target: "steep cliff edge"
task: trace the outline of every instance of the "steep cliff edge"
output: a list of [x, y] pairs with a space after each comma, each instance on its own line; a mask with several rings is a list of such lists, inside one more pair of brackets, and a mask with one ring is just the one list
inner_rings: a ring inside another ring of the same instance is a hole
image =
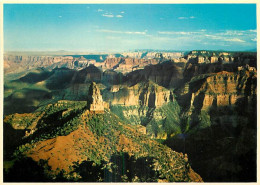
[[173, 101], [173, 96], [171, 92], [167, 89], [154, 83], [151, 81], [147, 81], [139, 83], [138, 83], [132, 86], [122, 85], [116, 85], [111, 87], [109, 92], [106, 93], [104, 98], [112, 105], [133, 106], [146, 106], [151, 108], [155, 107], [159, 107], [168, 102]]
[[253, 101], [256, 97], [256, 71], [250, 71], [246, 68], [237, 72], [228, 72], [224, 71], [217, 73], [212, 73], [193, 77], [190, 82], [184, 85], [184, 87], [176, 92], [180, 94], [179, 98], [179, 102], [184, 102], [190, 104], [182, 107], [188, 107], [188, 111], [191, 112], [195, 110], [198, 111], [208, 111], [212, 108], [216, 109], [220, 109], [224, 107], [233, 107], [241, 101], [243, 100], [247, 101], [247, 104]]
[[256, 100], [257, 96], [256, 87], [257, 82], [256, 75], [256, 71], [246, 66], [241, 66], [237, 72], [227, 72], [223, 71], [216, 73], [212, 73], [195, 76], [180, 89], [174, 92], [178, 95], [176, 98], [181, 108], [182, 134], [167, 139], [165, 143], [173, 149], [182, 152], [188, 152], [193, 165], [200, 175], [202, 175], [205, 181], [216, 182], [235, 182], [256, 181], [256, 124], [257, 117]]
[[239, 67], [242, 66], [251, 66], [251, 68], [256, 68], [257, 59], [256, 54], [255, 52], [249, 53], [251, 52], [223, 52], [197, 51], [193, 51], [189, 54], [184, 57], [188, 60], [187, 61], [183, 72], [183, 76], [187, 82], [188, 81], [191, 80], [192, 77], [204, 74], [215, 73], [221, 72], [222, 71], [233, 72], [237, 72]]
[[121, 86], [116, 85], [111, 87], [110, 90], [103, 91], [103, 96], [106, 101], [110, 104], [111, 111], [118, 115], [120, 118], [133, 125], [140, 125], [144, 126], [146, 130], [146, 134], [153, 138], [162, 139], [166, 139], [170, 135], [180, 133], [180, 126], [179, 113], [180, 109], [178, 104], [174, 98], [174, 94], [169, 90], [163, 87], [158, 85], [151, 81], [146, 81], [144, 82], [138, 83], [132, 86], [123, 85]]

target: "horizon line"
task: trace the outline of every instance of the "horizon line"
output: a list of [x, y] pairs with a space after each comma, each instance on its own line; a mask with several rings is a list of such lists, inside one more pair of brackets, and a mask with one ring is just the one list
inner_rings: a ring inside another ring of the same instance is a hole
[[22, 53], [29, 53], [27, 52], [37, 53], [41, 52], [46, 53], [62, 52], [66, 53], [64, 52], [70, 53], [68, 52], [75, 53], [114, 53], [133, 52], [142, 52], [146, 51], [157, 52], [155, 51], [164, 52], [178, 52], [197, 51], [220, 51], [239, 52], [243, 52], [248, 51], [257, 52], [257, 48], [251, 48], [253, 49], [237, 50], [218, 49], [179, 49], [181, 50], [173, 49], [135, 49], [111, 51], [97, 50], [96, 51], [92, 50], [85, 50], [87, 51], [78, 50], [72, 51], [74, 50], [11, 50], [3, 51], [4, 54], [9, 53], [19, 52]]

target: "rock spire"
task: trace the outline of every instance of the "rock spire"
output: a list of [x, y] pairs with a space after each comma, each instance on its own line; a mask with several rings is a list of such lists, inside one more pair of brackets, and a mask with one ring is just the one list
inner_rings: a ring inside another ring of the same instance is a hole
[[95, 82], [92, 82], [89, 88], [88, 98], [87, 107], [90, 111], [101, 113], [105, 112], [104, 111], [105, 106], [105, 102], [103, 102], [103, 100], [100, 90], [96, 84]]

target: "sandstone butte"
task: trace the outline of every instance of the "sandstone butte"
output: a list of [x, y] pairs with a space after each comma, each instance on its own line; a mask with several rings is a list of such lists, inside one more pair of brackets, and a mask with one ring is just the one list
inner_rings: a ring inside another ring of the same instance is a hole
[[88, 100], [87, 104], [87, 108], [91, 111], [97, 113], [104, 113], [104, 109], [107, 108], [109, 108], [108, 104], [105, 102], [103, 100], [100, 90], [96, 84], [95, 82], [92, 82], [89, 88]]

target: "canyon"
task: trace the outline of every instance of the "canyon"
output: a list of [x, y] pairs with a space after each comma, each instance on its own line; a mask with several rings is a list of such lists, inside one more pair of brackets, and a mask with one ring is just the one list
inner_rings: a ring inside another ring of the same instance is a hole
[[[49, 166], [52, 170], [47, 170], [48, 178], [53, 180], [59, 175], [64, 180], [84, 179], [80, 171], [74, 171], [82, 164], [91, 161], [112, 173], [120, 173], [110, 166], [109, 160], [120, 167], [122, 164], [115, 163], [114, 159], [128, 158], [131, 162], [131, 156], [135, 156], [135, 160], [152, 157], [154, 169], [149, 172], [156, 178], [150, 181], [199, 181], [214, 182], [233, 182], [256, 181], [256, 117], [257, 81], [257, 65], [256, 52], [236, 52], [195, 50], [188, 52], [126, 52], [119, 54], [68, 56], [26, 56], [4, 55], [5, 74], [4, 95], [4, 137], [9, 138], [11, 134], [17, 137], [16, 141], [4, 144], [5, 152], [11, 156], [24, 155], [38, 164], [42, 161], [49, 161], [40, 165], [46, 170]], [[138, 176], [136, 181], [142, 181], [143, 177], [134, 174], [121, 173], [113, 181], [123, 181], [123, 175], [130, 181], [134, 181], [134, 176]], [[108, 145], [112, 150], [116, 156], [108, 153]], [[6, 156], [6, 161], [15, 160]], [[100, 174], [108, 173], [99, 169]], [[78, 166], [72, 166], [76, 161]], [[168, 176], [166, 170], [170, 171]], [[162, 176], [160, 179], [156, 174]]]

